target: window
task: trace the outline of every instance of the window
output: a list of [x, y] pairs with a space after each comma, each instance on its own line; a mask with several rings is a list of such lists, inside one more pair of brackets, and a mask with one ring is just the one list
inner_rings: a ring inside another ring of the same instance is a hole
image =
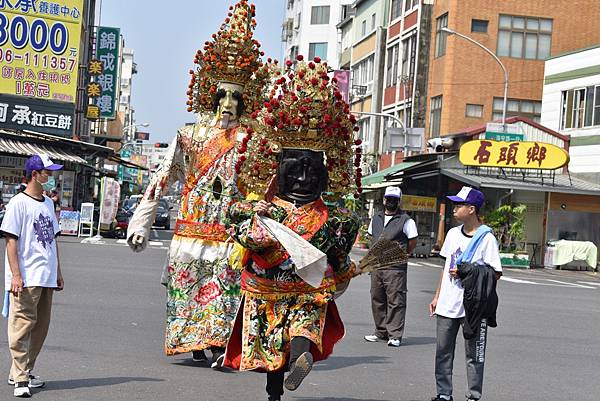
[[442, 95], [431, 98], [430, 127], [430, 137], [432, 138], [441, 136], [440, 135], [441, 116], [442, 110]]
[[471, 32], [486, 33], [487, 33], [488, 27], [488, 22], [489, 21], [485, 20], [472, 19], [471, 26]]
[[560, 129], [564, 129], [579, 128], [595, 126], [600, 126], [600, 85], [596, 86], [590, 86], [585, 88], [573, 89], [562, 92], [562, 108]]
[[374, 30], [375, 29], [376, 21], [376, 14], [372, 14], [371, 19], [371, 30]]
[[356, 64], [352, 66], [352, 86], [355, 87], [354, 89], [359, 86], [364, 86], [365, 93], [368, 94], [372, 91], [372, 85], [374, 69], [374, 54], [369, 56]]
[[[395, 20], [397, 18], [401, 16], [402, 10], [402, 0], [392, 0], [391, 7], [391, 20]], [[407, 3], [411, 1], [412, 0], [407, 0]]]
[[370, 117], [368, 117], [358, 121], [358, 128], [359, 126], [358, 136], [363, 142], [363, 148], [367, 148], [370, 142], [371, 137], [370, 133], [371, 121]]
[[466, 104], [466, 109], [465, 113], [466, 117], [478, 118], [482, 118], [483, 116], [483, 105], [479, 104]]
[[363, 20], [361, 26], [361, 36], [366, 36], [366, 20]]
[[310, 43], [309, 46], [309, 59], [311, 60], [317, 57], [321, 58], [322, 60], [326, 60], [327, 58], [327, 47], [328, 43], [326, 42], [320, 42], [318, 43]]
[[[506, 117], [521, 116], [529, 118], [536, 122], [540, 122], [541, 110], [541, 102], [529, 100], [513, 99], [508, 98], [507, 101], [507, 106]], [[503, 97], [494, 97], [493, 102], [493, 107], [492, 120], [501, 120], [502, 116], [503, 102]]]
[[435, 57], [440, 57], [445, 55], [446, 50], [446, 46], [447, 34], [440, 29], [448, 26], [448, 14], [444, 14], [436, 19], [436, 44]]
[[311, 24], [329, 24], [330, 14], [330, 6], [313, 6], [311, 10]]
[[552, 20], [548, 19], [504, 15], [500, 15], [499, 22], [499, 26], [497, 52], [498, 56], [536, 60], [544, 60], [550, 56], [551, 46]]
[[397, 44], [387, 50], [387, 55], [386, 78], [386, 87], [388, 87], [396, 85], [398, 76], [398, 70], [399, 48], [399, 44]]
[[405, 11], [407, 11], [416, 6], [419, 4], [419, 0], [412, 0], [412, 3], [411, 0], [406, 0], [405, 7]]
[[412, 79], [415, 70], [416, 58], [416, 35], [412, 35], [402, 41], [402, 76], [407, 76]]

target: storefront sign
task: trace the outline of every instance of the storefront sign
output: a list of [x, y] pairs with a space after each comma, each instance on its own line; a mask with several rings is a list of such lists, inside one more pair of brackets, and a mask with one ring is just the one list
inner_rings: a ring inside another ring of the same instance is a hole
[[566, 165], [569, 161], [569, 155], [564, 149], [552, 144], [540, 142], [502, 142], [490, 140], [472, 140], [462, 145], [459, 154], [459, 159], [462, 164], [466, 166], [495, 167], [530, 169], [547, 169], [545, 170], [557, 169]]
[[100, 118], [114, 119], [116, 112], [116, 103], [119, 90], [120, 50], [120, 31], [118, 28], [98, 27], [97, 35], [96, 54], [97, 59], [102, 62], [103, 70], [101, 74], [95, 76], [94, 81], [102, 86], [102, 94], [94, 99], [94, 103], [100, 108]]
[[86, 118], [90, 120], [97, 120], [100, 116], [100, 109], [98, 106], [94, 105], [87, 105], [86, 114]]
[[403, 195], [401, 199], [401, 209], [405, 211], [414, 211], [433, 212], [437, 212], [437, 199], [433, 197], [428, 197], [409, 195]]
[[79, 51], [83, 10], [83, 0], [23, 1], [23, 0], [0, 1], [0, 66], [1, 70], [0, 93], [40, 99], [74, 103], [77, 91]]
[[59, 217], [59, 223], [62, 236], [63, 235], [77, 235], [78, 231], [80, 216], [80, 212], [76, 211], [71, 211], [61, 210]]
[[28, 130], [55, 135], [68, 137], [72, 136], [74, 113], [74, 104], [59, 102], [53, 102], [32, 98], [25, 98], [17, 96], [4, 95], [0, 94], [0, 127], [23, 130]]

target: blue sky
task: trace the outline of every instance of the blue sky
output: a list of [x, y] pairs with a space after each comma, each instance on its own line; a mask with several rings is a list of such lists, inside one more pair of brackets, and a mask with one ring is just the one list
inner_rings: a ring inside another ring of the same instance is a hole
[[[138, 74], [134, 76], [132, 87], [132, 102], [137, 123], [150, 123], [150, 127], [139, 130], [150, 132], [150, 142], [170, 142], [176, 133], [177, 129], [187, 122], [194, 121], [194, 116], [186, 110], [187, 97], [185, 93], [189, 82], [189, 69], [193, 67], [193, 58], [196, 52], [213, 33], [217, 32], [227, 13], [229, 6], [235, 4], [235, 0], [175, 0], [170, 2], [153, 0], [102, 0], [101, 19], [100, 24], [104, 26], [120, 27], [126, 46], [135, 50], [134, 60], [138, 67]], [[257, 28], [254, 37], [260, 41], [267, 56], [280, 59], [281, 47], [280, 37], [285, 5], [285, 0], [254, 0], [257, 10]]]

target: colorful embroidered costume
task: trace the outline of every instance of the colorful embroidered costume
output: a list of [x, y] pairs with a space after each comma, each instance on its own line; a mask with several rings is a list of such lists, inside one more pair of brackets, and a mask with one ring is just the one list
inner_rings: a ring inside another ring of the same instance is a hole
[[164, 161], [154, 175], [129, 225], [128, 242], [133, 249], [138, 251], [145, 248], [160, 196], [167, 194], [170, 184], [179, 179], [184, 185], [174, 233], [167, 262], [167, 274], [163, 276], [167, 289], [167, 309], [165, 351], [169, 355], [226, 346], [240, 301], [240, 272], [231, 268], [228, 260], [234, 245], [225, 229], [228, 209], [234, 201], [243, 199], [236, 170], [239, 158], [237, 147], [241, 146], [249, 121], [247, 117], [238, 119], [245, 109], [253, 110], [269, 75], [268, 67], [260, 62], [260, 45], [253, 37], [255, 7], [242, 0], [235, 5], [219, 31], [196, 56], [197, 70], [192, 72], [187, 110], [199, 113], [196, 124], [181, 128]]
[[350, 280], [354, 273], [354, 266], [348, 256], [358, 232], [359, 222], [353, 212], [333, 206], [329, 207], [320, 199], [300, 207], [276, 197], [273, 201], [274, 209], [272, 215], [275, 220], [290, 228], [327, 255], [328, 267], [321, 285], [315, 289], [303, 281], [294, 271], [294, 263], [269, 232], [255, 217], [250, 204], [240, 203], [232, 205], [231, 216], [235, 240], [249, 250], [242, 276], [242, 290], [244, 297], [244, 306], [238, 317], [227, 351], [225, 364], [241, 370], [275, 371], [285, 368], [289, 354], [290, 339], [299, 336], [309, 339], [315, 346], [311, 350], [315, 360], [325, 359], [333, 350], [333, 346], [344, 336], [344, 328], [333, 300], [336, 285]]

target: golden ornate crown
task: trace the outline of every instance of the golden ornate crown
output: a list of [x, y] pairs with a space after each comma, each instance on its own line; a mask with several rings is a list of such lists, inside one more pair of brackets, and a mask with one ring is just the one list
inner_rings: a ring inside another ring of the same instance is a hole
[[323, 62], [317, 57], [308, 63], [299, 55], [294, 69], [291, 61], [286, 61], [286, 72], [277, 79], [268, 99], [259, 110], [255, 110], [250, 117], [257, 121], [248, 130], [238, 151], [242, 154], [236, 166], [236, 170], [247, 187], [248, 192], [264, 193], [277, 167], [277, 156], [281, 150], [286, 148], [305, 149], [324, 152], [326, 157], [326, 165], [329, 172], [329, 191], [334, 199], [339, 199], [356, 189], [355, 197], [359, 197], [362, 174], [360, 169], [361, 149], [359, 139], [354, 140], [354, 131], [358, 130], [355, 117], [350, 114], [349, 106], [338, 89], [336, 80], [329, 77], [327, 64]]
[[212, 35], [213, 40], [205, 42], [204, 51], [198, 50], [193, 63], [198, 64], [198, 69], [190, 69], [191, 79], [187, 92], [188, 98], [188, 111], [197, 113], [202, 112], [213, 112], [213, 96], [217, 91], [218, 83], [225, 82], [238, 84], [244, 87], [244, 102], [247, 110], [253, 110], [262, 99], [264, 87], [270, 78], [268, 71], [261, 70], [263, 64], [259, 58], [265, 54], [260, 49], [260, 43], [253, 38], [253, 30], [256, 25], [255, 14], [255, 6], [246, 0], [240, 0], [237, 4], [231, 6], [227, 17], [217, 33]]

